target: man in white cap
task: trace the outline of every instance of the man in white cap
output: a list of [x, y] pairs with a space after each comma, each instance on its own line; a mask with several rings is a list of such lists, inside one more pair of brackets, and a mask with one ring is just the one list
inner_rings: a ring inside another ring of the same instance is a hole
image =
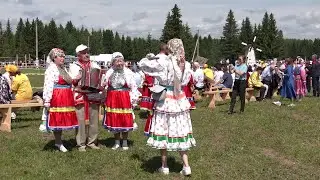
[[[94, 149], [101, 149], [95, 144], [97, 143], [98, 131], [99, 107], [100, 109], [101, 100], [99, 100], [99, 89], [86, 88], [80, 81], [83, 82], [86, 77], [82, 76], [80, 80], [74, 84], [74, 89], [75, 95], [74, 93], [75, 100], [77, 117], [79, 122], [79, 127], [76, 131], [76, 138], [77, 146], [79, 146], [79, 151], [85, 152], [87, 147]], [[81, 44], [76, 48], [76, 52], [78, 60], [70, 65], [70, 74], [72, 78], [74, 78], [81, 74], [85, 73], [90, 74], [93, 69], [101, 70], [98, 64], [92, 61], [90, 61], [89, 50], [87, 46]]]

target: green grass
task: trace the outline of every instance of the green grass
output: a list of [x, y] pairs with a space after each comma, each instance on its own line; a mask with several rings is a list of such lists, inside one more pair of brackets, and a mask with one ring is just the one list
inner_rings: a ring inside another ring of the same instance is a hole
[[[194, 134], [197, 141], [197, 147], [193, 148], [189, 153], [190, 162], [193, 173], [191, 179], [320, 179], [319, 107], [319, 99], [306, 97], [302, 102], [297, 102], [295, 107], [279, 106], [272, 105], [272, 101], [258, 102], [251, 102], [246, 105], [245, 114], [227, 115], [226, 111], [230, 102], [219, 103], [215, 110], [211, 110], [206, 107], [209, 101], [205, 100], [197, 105], [198, 109], [192, 112], [192, 118]], [[159, 152], [146, 146], [146, 139], [143, 135], [144, 122], [139, 116], [139, 111], [136, 112], [139, 129], [130, 134], [131, 145], [128, 152], [110, 150], [113, 142], [112, 134], [101, 128], [99, 134], [99, 144], [102, 150], [89, 150], [84, 153], [78, 152], [75, 147], [74, 131], [64, 131], [64, 137], [65, 143], [70, 152], [66, 153], [61, 153], [54, 149], [53, 135], [40, 133], [38, 129], [40, 123], [41, 113], [20, 110], [17, 114], [18, 119], [12, 124], [12, 133], [0, 132], [0, 170], [0, 179], [142, 179], [183, 179], [179, 172], [183, 166], [177, 152], [169, 152], [169, 166], [172, 172], [169, 176], [164, 176], [154, 171], [160, 166]]]

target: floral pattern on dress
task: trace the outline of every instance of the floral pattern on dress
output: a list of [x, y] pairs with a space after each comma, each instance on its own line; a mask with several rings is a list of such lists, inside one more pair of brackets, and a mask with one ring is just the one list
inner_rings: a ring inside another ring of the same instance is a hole
[[52, 62], [46, 70], [45, 73], [44, 83], [43, 92], [43, 96], [44, 102], [49, 102], [51, 101], [54, 87], [54, 85], [58, 82], [60, 73], [59, 72], [57, 65], [53, 63]]
[[182, 151], [187, 150], [192, 147], [196, 145], [196, 141], [193, 137], [192, 130], [192, 125], [190, 115], [190, 104], [183, 91], [181, 89], [178, 95], [174, 93], [173, 89], [175, 78], [181, 79], [182, 73], [177, 63], [177, 58], [174, 56], [160, 56], [159, 60], [154, 60], [142, 59], [139, 63], [140, 69], [145, 73], [156, 78], [160, 85], [166, 86], [167, 90], [165, 100], [156, 102], [154, 106], [154, 113], [151, 122], [149, 139], [147, 141], [147, 145], [157, 149], [166, 149], [169, 151]]
[[9, 85], [5, 77], [4, 77], [0, 75], [0, 104], [9, 104], [11, 100], [10, 86]]

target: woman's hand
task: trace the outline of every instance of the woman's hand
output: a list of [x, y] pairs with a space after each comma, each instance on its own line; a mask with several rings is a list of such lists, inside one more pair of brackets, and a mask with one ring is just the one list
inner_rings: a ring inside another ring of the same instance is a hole
[[45, 108], [49, 108], [50, 107], [50, 103], [49, 102], [45, 102], [44, 105]]

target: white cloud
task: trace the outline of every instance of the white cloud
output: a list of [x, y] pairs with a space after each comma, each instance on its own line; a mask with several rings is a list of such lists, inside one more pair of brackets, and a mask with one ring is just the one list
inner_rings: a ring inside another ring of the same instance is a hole
[[2, 0], [0, 3], [0, 14], [1, 20], [12, 19], [16, 22], [20, 17], [25, 18], [34, 18], [38, 17], [47, 22], [53, 17], [59, 23], [65, 24], [69, 20], [79, 27], [83, 24], [85, 27], [102, 28], [108, 28], [127, 35], [141, 36], [145, 36], [149, 33], [156, 37], [160, 36], [167, 14], [176, 2], [180, 8], [184, 23], [188, 23], [193, 33], [199, 29], [202, 34], [206, 35], [210, 34], [214, 37], [220, 37], [225, 20], [229, 9], [233, 10], [238, 23], [247, 16], [251, 19], [252, 23], [260, 23], [266, 11], [274, 13], [276, 19], [279, 27], [284, 31], [284, 35], [291, 38], [314, 38], [318, 36], [320, 23], [320, 13], [317, 12], [320, 7], [320, 1], [318, 2], [311, 0], [300, 1], [296, 0], [271, 0], [263, 2], [258, 2], [258, 0], [248, 0], [244, 1], [232, 0], [190, 0], [186, 1], [178, 0], [163, 0], [159, 1], [149, 0], [122, 1], [110, 0], [93, 0], [89, 1], [85, 0], [58, 0], [54, 1], [50, 0]]

